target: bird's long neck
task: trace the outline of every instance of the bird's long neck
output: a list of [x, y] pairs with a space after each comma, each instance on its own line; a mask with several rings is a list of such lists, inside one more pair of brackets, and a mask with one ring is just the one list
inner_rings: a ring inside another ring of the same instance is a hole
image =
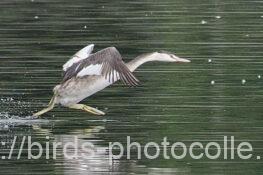
[[126, 65], [129, 69], [132, 73], [135, 70], [141, 65], [147, 62], [154, 61], [156, 61], [156, 57], [155, 53], [147, 53], [149, 54], [144, 54], [139, 56], [127, 63], [126, 64]]

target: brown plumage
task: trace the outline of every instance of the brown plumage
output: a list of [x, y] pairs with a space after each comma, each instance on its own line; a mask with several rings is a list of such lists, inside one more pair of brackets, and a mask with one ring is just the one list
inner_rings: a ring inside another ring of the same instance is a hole
[[[101, 75], [103, 76], [110, 81], [114, 82], [116, 80], [115, 76], [119, 76], [120, 80], [125, 84], [130, 86], [134, 86], [138, 85], [139, 80], [137, 79], [127, 67], [123, 61], [121, 56], [117, 49], [114, 47], [108, 47], [91, 55], [87, 58], [80, 61], [74, 64], [65, 71], [62, 82], [63, 83], [72, 78], [73, 77], [77, 76], [78, 73], [86, 67], [90, 66], [91, 65], [98, 65], [96, 64], [102, 65], [101, 70]], [[118, 75], [115, 74], [117, 73]]]

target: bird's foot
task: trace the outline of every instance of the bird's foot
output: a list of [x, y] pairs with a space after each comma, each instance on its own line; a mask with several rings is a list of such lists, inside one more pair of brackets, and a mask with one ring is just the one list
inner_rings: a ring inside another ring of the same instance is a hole
[[68, 107], [71, 108], [76, 109], [80, 109], [93, 114], [98, 115], [105, 115], [105, 113], [104, 112], [92, 107], [82, 104], [75, 104], [71, 106]]
[[51, 110], [52, 108], [53, 110], [53, 106], [50, 106], [38, 112], [33, 114], [32, 116], [35, 118], [37, 118], [41, 115]]
[[88, 112], [90, 112], [97, 115], [105, 115], [105, 113], [104, 112], [92, 107], [84, 105], [84, 110]]

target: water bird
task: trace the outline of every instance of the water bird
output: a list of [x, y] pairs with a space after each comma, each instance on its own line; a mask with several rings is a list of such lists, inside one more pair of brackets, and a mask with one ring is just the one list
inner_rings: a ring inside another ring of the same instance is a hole
[[104, 112], [92, 107], [83, 104], [79, 104], [82, 100], [102, 90], [108, 86], [119, 80], [121, 80], [125, 85], [132, 86], [138, 86], [139, 81], [132, 72], [141, 65], [147, 62], [153, 61], [170, 62], [191, 62], [188, 59], [180, 58], [173, 54], [169, 52], [164, 51], [148, 53], [140, 55], [134, 59], [127, 63], [124, 62], [121, 55], [118, 50], [114, 47], [109, 47], [99, 51], [95, 53], [92, 53], [95, 44], [90, 44], [79, 51], [70, 58], [63, 66], [63, 77], [61, 83], [55, 86], [53, 90], [54, 95], [46, 108], [32, 115], [35, 117], [37, 117], [53, 109], [56, 104], [69, 108], [83, 110], [90, 113], [97, 115], [104, 115]]

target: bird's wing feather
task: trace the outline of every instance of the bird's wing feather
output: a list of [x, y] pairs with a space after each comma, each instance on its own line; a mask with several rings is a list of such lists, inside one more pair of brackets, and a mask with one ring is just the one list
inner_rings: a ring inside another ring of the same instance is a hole
[[66, 71], [75, 63], [76, 63], [82, 60], [87, 58], [92, 52], [94, 47], [94, 44], [91, 44], [83, 48], [73, 55], [70, 60], [67, 61], [63, 66], [63, 70]]
[[127, 85], [134, 86], [138, 85], [138, 80], [132, 73], [128, 68], [123, 61], [121, 56], [117, 49], [114, 47], [109, 47], [105, 49], [104, 49], [89, 56], [88, 59], [81, 60], [81, 61], [74, 64], [66, 71], [63, 78], [63, 82], [64, 82], [71, 78], [75, 76], [77, 77], [81, 77], [89, 75], [101, 75], [105, 77], [109, 82], [113, 82], [119, 79], [120, 79], [124, 82], [123, 83]]

